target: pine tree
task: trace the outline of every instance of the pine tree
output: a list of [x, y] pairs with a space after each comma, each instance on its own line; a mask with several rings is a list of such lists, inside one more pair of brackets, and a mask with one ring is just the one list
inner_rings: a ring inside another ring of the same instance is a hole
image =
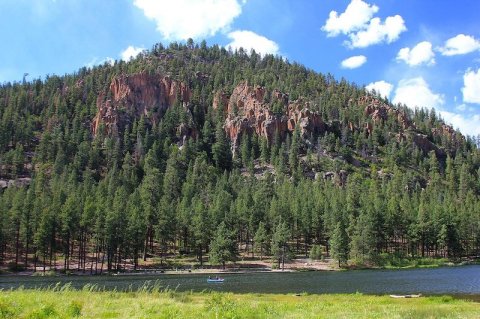
[[260, 222], [257, 230], [254, 237], [254, 250], [260, 253], [260, 259], [261, 261], [263, 257], [265, 252], [268, 251], [269, 245], [269, 238], [263, 222]]
[[288, 227], [284, 221], [280, 221], [276, 226], [272, 237], [271, 252], [273, 256], [278, 263], [278, 268], [282, 267], [282, 271], [284, 268], [284, 264], [287, 259], [288, 261], [288, 251], [289, 247], [288, 244], [288, 240], [290, 233]]
[[232, 165], [232, 157], [229, 144], [226, 137], [225, 132], [220, 122], [217, 126], [215, 137], [215, 142], [212, 147], [213, 159], [216, 166], [222, 170], [229, 170]]
[[331, 253], [332, 257], [338, 261], [339, 267], [346, 264], [348, 260], [349, 250], [349, 239], [345, 228], [344, 222], [338, 222], [330, 240]]
[[222, 268], [225, 270], [226, 262], [231, 261], [235, 261], [237, 257], [237, 253], [235, 237], [235, 233], [228, 229], [225, 223], [223, 221], [218, 225], [213, 239], [210, 245], [210, 263], [215, 264], [222, 264]]
[[133, 259], [134, 265], [134, 270], [138, 269], [138, 259], [139, 259], [141, 250], [145, 248], [144, 243], [146, 235], [147, 227], [147, 222], [146, 211], [142, 209], [142, 204], [140, 192], [137, 188], [129, 197], [127, 205], [127, 223], [126, 230], [127, 234], [126, 236], [128, 245], [130, 249], [130, 254]]

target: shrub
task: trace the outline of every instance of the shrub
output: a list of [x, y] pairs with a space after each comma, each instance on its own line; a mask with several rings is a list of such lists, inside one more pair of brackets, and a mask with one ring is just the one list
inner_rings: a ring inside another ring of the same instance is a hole
[[67, 309], [67, 313], [72, 317], [77, 317], [81, 316], [81, 311], [83, 306], [82, 303], [81, 303], [77, 301], [72, 301], [69, 305]]
[[322, 247], [319, 245], [313, 245], [309, 253], [309, 258], [312, 260], [319, 260], [323, 259]]

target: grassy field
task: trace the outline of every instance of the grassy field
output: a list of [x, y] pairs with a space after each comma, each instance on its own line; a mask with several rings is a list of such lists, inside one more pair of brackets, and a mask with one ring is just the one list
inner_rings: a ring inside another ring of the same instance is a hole
[[148, 288], [133, 292], [105, 292], [87, 287], [77, 292], [67, 286], [46, 290], [24, 290], [4, 291], [0, 293], [0, 318], [202, 318], [369, 318], [480, 318], [480, 304], [472, 301], [458, 300], [448, 296], [426, 297], [407, 299], [393, 299], [388, 296], [370, 296], [358, 294], [346, 295], [300, 295], [205, 293], [181, 293], [170, 291], [160, 291], [154, 288]]

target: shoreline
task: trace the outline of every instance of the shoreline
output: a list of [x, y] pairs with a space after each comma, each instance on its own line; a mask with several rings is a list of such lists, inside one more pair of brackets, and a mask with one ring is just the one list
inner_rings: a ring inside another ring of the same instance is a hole
[[0, 277], [11, 277], [13, 276], [26, 277], [30, 276], [35, 277], [59, 277], [82, 276], [133, 276], [166, 275], [174, 275], [229, 274], [268, 273], [282, 273], [305, 272], [332, 272], [345, 271], [368, 270], [389, 270], [393, 271], [398, 270], [423, 269], [445, 267], [458, 267], [472, 265], [478, 265], [480, 262], [472, 261], [458, 262], [460, 263], [449, 262], [442, 264], [431, 264], [401, 267], [381, 266], [353, 267], [344, 268], [330, 267], [328, 263], [323, 263], [322, 267], [305, 265], [301, 268], [297, 263], [284, 269], [280, 269], [266, 266], [262, 267], [242, 267], [241, 264], [236, 264], [237, 267], [227, 267], [226, 269], [218, 268], [190, 268], [172, 269], [150, 268], [135, 270], [126, 270], [109, 272], [105, 270], [95, 273], [90, 273], [90, 270], [70, 270], [66, 272], [62, 269], [51, 270], [49, 269], [43, 272], [43, 269], [35, 272], [32, 270], [28, 270], [17, 272], [0, 270]]

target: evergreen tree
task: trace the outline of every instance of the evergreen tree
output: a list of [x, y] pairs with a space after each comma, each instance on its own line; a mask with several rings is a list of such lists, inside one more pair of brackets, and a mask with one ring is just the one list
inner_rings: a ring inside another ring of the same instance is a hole
[[263, 257], [265, 252], [268, 251], [269, 245], [269, 238], [263, 222], [260, 222], [257, 230], [254, 237], [254, 245], [255, 251], [259, 252], [260, 254], [261, 261]]
[[216, 166], [222, 170], [230, 170], [232, 163], [232, 157], [229, 144], [226, 137], [225, 132], [220, 122], [217, 126], [215, 137], [215, 142], [212, 147], [213, 159]]
[[349, 245], [349, 239], [345, 227], [344, 223], [338, 222], [336, 227], [330, 240], [331, 253], [332, 257], [338, 261], [340, 267], [346, 264], [348, 260], [349, 250], [348, 243]]
[[218, 226], [212, 241], [210, 245], [210, 262], [213, 264], [222, 264], [222, 268], [225, 269], [226, 262], [231, 261], [235, 261], [237, 254], [235, 238], [235, 233], [228, 229], [225, 222], [221, 222]]
[[289, 229], [284, 221], [280, 221], [276, 226], [273, 235], [272, 234], [271, 252], [273, 256], [278, 263], [278, 268], [282, 267], [282, 271], [284, 268], [284, 264], [287, 259], [288, 261], [289, 245], [288, 247]]

